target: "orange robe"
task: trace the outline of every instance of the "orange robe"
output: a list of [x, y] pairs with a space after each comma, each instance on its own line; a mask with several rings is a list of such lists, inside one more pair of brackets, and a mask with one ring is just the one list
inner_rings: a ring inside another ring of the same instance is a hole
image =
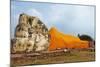
[[51, 28], [49, 32], [50, 36], [50, 44], [48, 50], [54, 50], [58, 48], [88, 48], [89, 46], [88, 41], [83, 41], [81, 40], [77, 37], [69, 35], [64, 34], [58, 31], [54, 28]]

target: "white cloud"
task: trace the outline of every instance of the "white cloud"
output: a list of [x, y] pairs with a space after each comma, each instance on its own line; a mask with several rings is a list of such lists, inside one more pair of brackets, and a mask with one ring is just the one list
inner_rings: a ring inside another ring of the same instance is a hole
[[42, 13], [41, 13], [37, 10], [33, 8], [27, 10], [25, 11], [21, 10], [20, 9], [18, 13], [13, 16], [18, 20], [19, 16], [21, 13], [25, 13], [31, 16], [33, 16], [37, 17], [42, 20], [43, 20], [43, 18]]
[[66, 10], [65, 6], [61, 5], [54, 5], [50, 7], [50, 12], [49, 17], [50, 21], [55, 22], [62, 19], [60, 18], [63, 18], [63, 16], [66, 11]]
[[29, 15], [38, 17], [39, 19], [43, 20], [43, 16], [42, 15], [38, 10], [34, 9], [31, 9], [25, 12], [25, 13]]

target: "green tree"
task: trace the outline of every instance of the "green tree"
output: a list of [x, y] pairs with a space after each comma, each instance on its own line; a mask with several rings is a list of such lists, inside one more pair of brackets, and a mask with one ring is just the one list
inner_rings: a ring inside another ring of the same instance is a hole
[[93, 41], [93, 38], [91, 36], [83, 34], [83, 35], [78, 34], [78, 37], [82, 40], [89, 41]]

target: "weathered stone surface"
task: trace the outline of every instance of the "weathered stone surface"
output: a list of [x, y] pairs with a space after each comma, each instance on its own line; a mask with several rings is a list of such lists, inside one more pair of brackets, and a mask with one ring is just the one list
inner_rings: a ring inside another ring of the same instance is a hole
[[14, 40], [13, 38], [11, 43], [12, 51], [13, 53], [20, 52], [25, 52], [40, 51], [47, 50], [49, 44], [49, 40], [48, 29], [47, 28], [39, 18], [31, 16], [28, 15], [23, 13], [24, 14], [20, 14], [19, 18], [19, 22], [17, 26], [16, 25], [15, 34]]

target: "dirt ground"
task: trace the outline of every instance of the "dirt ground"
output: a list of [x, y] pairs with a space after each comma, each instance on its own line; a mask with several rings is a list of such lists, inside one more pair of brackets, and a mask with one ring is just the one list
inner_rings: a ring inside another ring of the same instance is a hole
[[35, 55], [34, 54], [34, 53], [29, 54], [25, 55], [21, 54], [23, 55], [19, 54], [12, 54], [11, 57], [11, 67], [16, 66], [30, 65], [34, 65], [47, 64], [51, 64], [66, 63], [80, 62], [84, 62], [95, 61], [95, 51], [90, 51], [84, 50], [86, 51], [82, 50], [78, 51], [74, 50], [73, 51], [67, 52], [61, 52], [51, 53], [47, 54], [49, 53], [46, 54], [46, 53], [42, 55], [37, 55], [39, 54]]

